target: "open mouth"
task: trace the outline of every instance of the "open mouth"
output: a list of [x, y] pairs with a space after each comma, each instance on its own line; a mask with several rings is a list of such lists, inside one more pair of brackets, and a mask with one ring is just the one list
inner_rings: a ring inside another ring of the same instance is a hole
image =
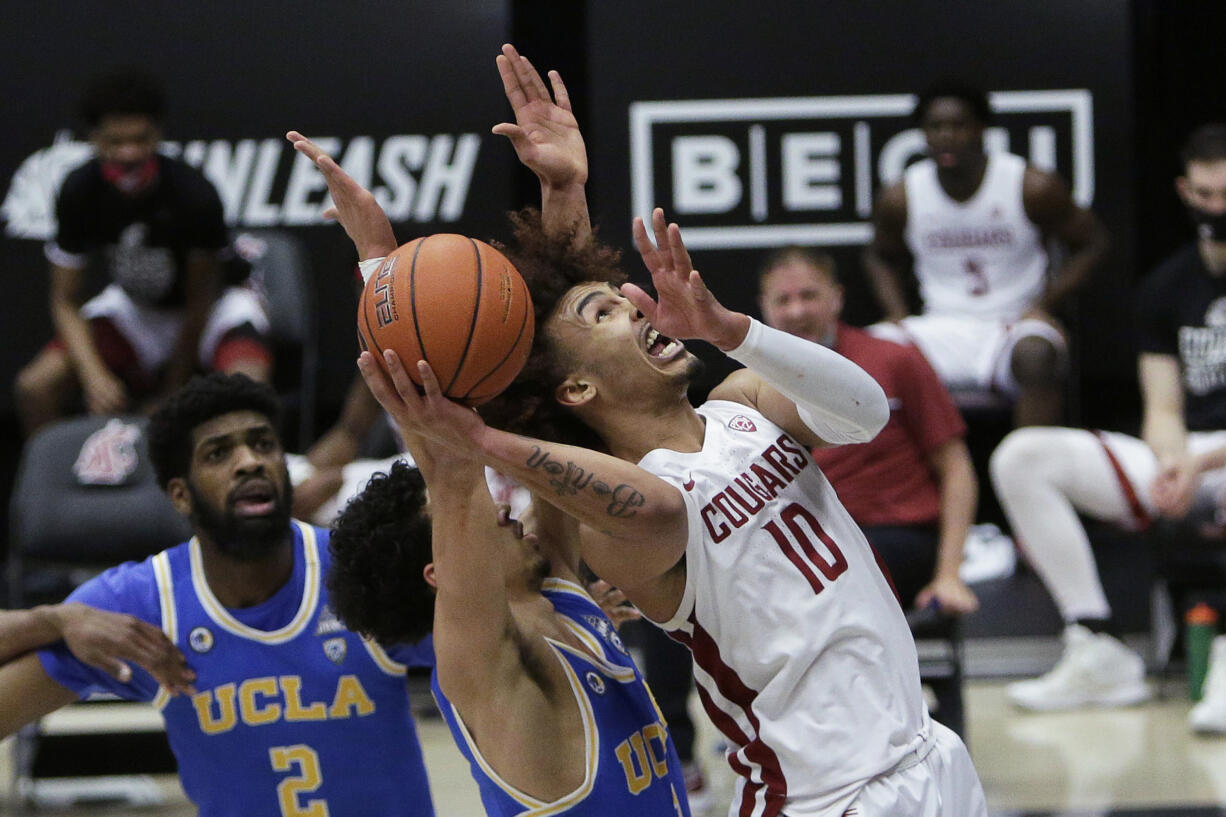
[[260, 479], [247, 482], [240, 486], [231, 493], [230, 500], [231, 505], [237, 515], [246, 517], [263, 516], [273, 513], [276, 508], [276, 493], [272, 484], [266, 480]]
[[649, 328], [644, 335], [644, 347], [648, 356], [657, 360], [668, 360], [674, 357], [684, 350], [683, 343], [663, 335], [653, 328]]

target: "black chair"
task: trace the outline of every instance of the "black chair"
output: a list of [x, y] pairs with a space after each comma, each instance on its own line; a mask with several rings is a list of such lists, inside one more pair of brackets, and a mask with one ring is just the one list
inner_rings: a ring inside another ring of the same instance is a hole
[[[140, 559], [189, 538], [191, 528], [158, 487], [147, 454], [144, 431], [146, 419], [134, 416], [95, 416], [70, 419], [46, 426], [27, 441], [18, 467], [10, 510], [10, 550], [7, 569], [11, 605], [17, 607], [60, 600], [82, 577], [122, 561]], [[39, 725], [34, 723], [18, 733], [12, 787], [22, 808], [32, 799], [37, 778], [47, 774], [45, 761], [65, 753], [51, 750], [54, 741], [78, 741], [84, 738], [70, 734], [44, 740]], [[174, 766], [164, 734], [143, 729], [105, 736], [113, 749], [115, 741], [130, 741], [141, 750], [84, 752], [84, 756], [98, 759], [131, 758], [142, 767], [128, 771], [164, 771]], [[113, 764], [104, 771], [96, 767], [55, 772], [56, 776], [115, 774]]]
[[921, 681], [931, 689], [938, 705], [932, 716], [966, 739], [964, 707], [962, 689], [964, 678], [964, 645], [960, 617], [946, 614], [931, 608], [908, 611], [906, 618], [916, 643]]
[[250, 230], [233, 234], [232, 242], [237, 259], [248, 266], [250, 283], [264, 295], [271, 326], [271, 339], [275, 358], [274, 385], [293, 424], [285, 429], [287, 450], [304, 450], [314, 440], [319, 357], [314, 294], [308, 255], [300, 240], [283, 230]]
[[1205, 602], [1226, 618], [1226, 540], [1205, 537], [1192, 523], [1158, 519], [1146, 533], [1153, 549], [1154, 579], [1151, 595], [1151, 636], [1153, 669], [1165, 680], [1183, 668], [1183, 624], [1186, 613], [1198, 602]]

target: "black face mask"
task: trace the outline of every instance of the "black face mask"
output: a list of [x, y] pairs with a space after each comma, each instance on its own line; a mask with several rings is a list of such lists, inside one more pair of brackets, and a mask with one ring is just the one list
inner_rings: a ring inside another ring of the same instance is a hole
[[1202, 240], [1226, 243], [1226, 212], [1218, 213], [1211, 213], [1189, 205], [1188, 212], [1197, 229], [1198, 237]]

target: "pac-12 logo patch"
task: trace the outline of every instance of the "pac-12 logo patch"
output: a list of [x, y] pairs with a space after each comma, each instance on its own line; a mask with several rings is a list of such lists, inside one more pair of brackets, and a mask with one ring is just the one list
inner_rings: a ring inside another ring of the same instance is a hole
[[585, 680], [590, 689], [596, 694], [600, 695], [604, 694], [606, 687], [604, 680], [599, 674], [593, 671], [588, 671], [585, 675]]
[[736, 415], [728, 422], [728, 427], [734, 430], [746, 432], [755, 432], [757, 429], [753, 421], [743, 415]]
[[323, 648], [326, 656], [334, 663], [338, 665], [344, 661], [347, 653], [347, 644], [346, 639], [342, 637], [326, 639], [323, 643]]
[[190, 648], [199, 654], [207, 653], [214, 646], [214, 636], [207, 627], [199, 626], [192, 629], [189, 634], [188, 641]]

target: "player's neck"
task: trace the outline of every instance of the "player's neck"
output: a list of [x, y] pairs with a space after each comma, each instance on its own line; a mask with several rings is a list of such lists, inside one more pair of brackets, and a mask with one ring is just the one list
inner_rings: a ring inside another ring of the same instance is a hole
[[285, 542], [277, 547], [265, 558], [250, 561], [237, 559], [222, 552], [212, 542], [200, 537], [202, 558], [205, 578], [212, 593], [224, 607], [239, 609], [254, 606], [268, 600], [291, 578], [294, 565], [292, 538], [287, 536]]
[[988, 158], [986, 154], [979, 154], [963, 164], [950, 168], [937, 168], [937, 174], [938, 180], [946, 195], [958, 202], [964, 202], [973, 197], [983, 183], [986, 172]]
[[637, 414], [620, 413], [615, 417], [608, 418], [596, 430], [606, 442], [612, 455], [631, 462], [636, 462], [649, 452], [661, 448], [687, 453], [701, 451], [705, 434], [705, 423], [686, 399], [670, 408], [653, 411], [645, 409]]
[[1200, 240], [1198, 244], [1199, 252], [1204, 265], [1212, 277], [1219, 278], [1226, 276], [1226, 243]]

